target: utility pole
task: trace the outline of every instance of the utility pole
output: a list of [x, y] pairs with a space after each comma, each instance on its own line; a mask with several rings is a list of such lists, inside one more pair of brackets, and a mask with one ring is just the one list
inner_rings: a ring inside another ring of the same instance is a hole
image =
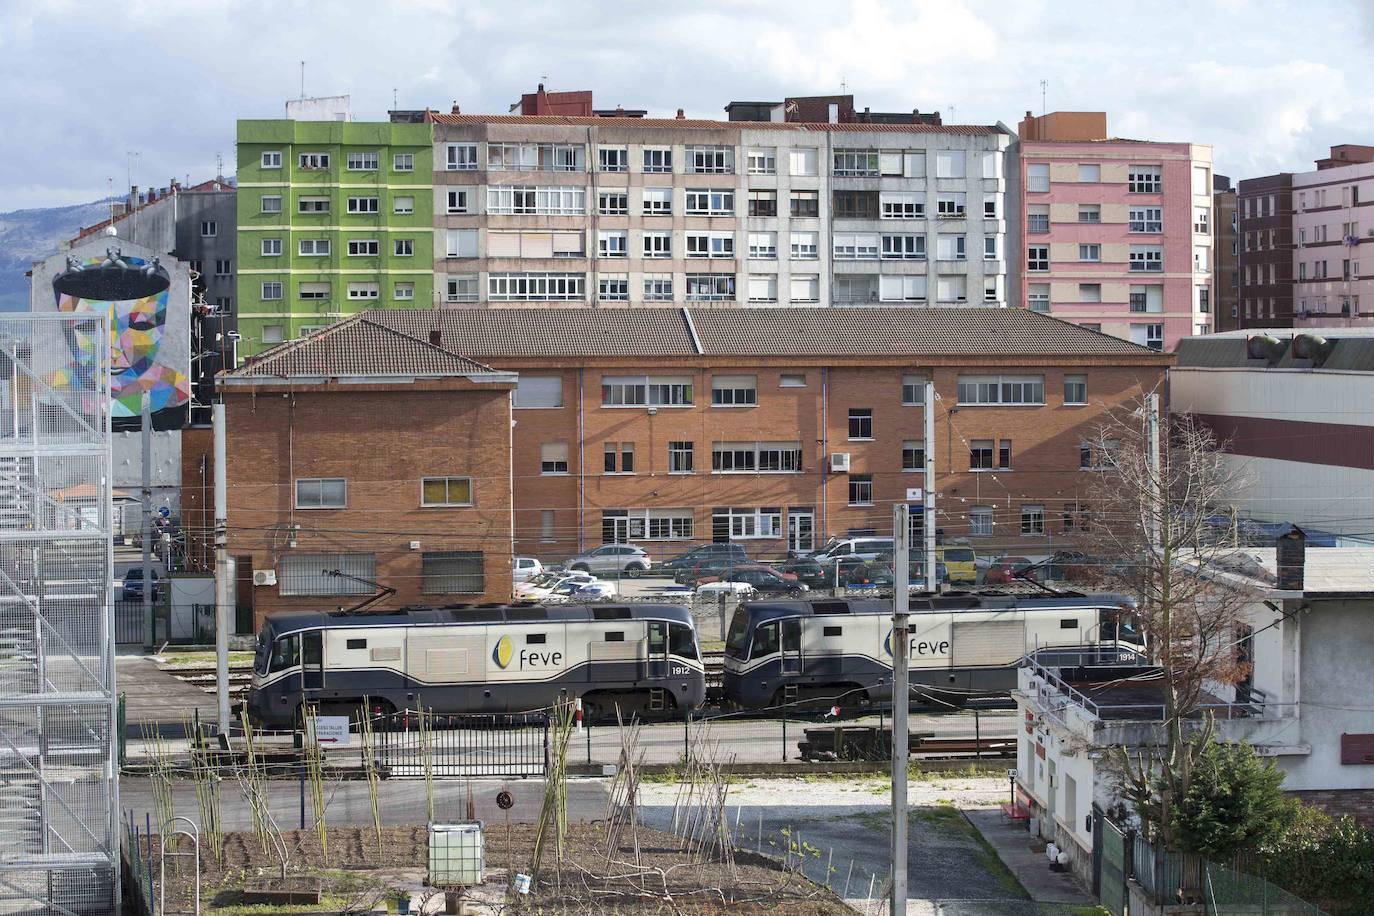
[[141, 400], [141, 420], [140, 425], [141, 447], [141, 507], [142, 511], [141, 532], [141, 571], [142, 579], [141, 592], [143, 615], [148, 627], [148, 644], [150, 649], [156, 649], [156, 629], [153, 614], [153, 589], [151, 557], [152, 521], [152, 489], [151, 484], [152, 462], [152, 427], [150, 395], [144, 391]]
[[228, 736], [230, 725], [228, 654], [229, 615], [232, 611], [231, 604], [233, 569], [228, 556], [227, 533], [227, 453], [224, 402], [220, 401], [212, 405], [212, 416], [214, 459], [214, 524], [216, 623], [216, 687], [218, 706], [218, 727], [220, 736]]
[[907, 895], [908, 820], [907, 811], [908, 737], [909, 680], [908, 635], [910, 543], [910, 507], [905, 503], [896, 503], [893, 507], [894, 556], [893, 561], [893, 626], [890, 641], [893, 669], [892, 691], [893, 715], [891, 770], [892, 796], [891, 868], [892, 880], [889, 908], [890, 916], [905, 916]]
[[925, 567], [927, 571], [927, 590], [940, 593], [943, 584], [939, 578], [936, 551], [936, 520], [935, 427], [934, 411], [935, 399], [935, 390], [933, 378], [928, 378], [925, 385], [924, 430], [925, 484], [923, 504], [924, 518], [924, 541]]

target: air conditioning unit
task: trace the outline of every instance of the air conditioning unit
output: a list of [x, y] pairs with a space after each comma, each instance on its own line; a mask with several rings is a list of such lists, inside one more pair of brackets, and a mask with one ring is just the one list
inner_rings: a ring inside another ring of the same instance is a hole
[[830, 456], [830, 469], [832, 473], [847, 473], [850, 468], [850, 453], [832, 453]]
[[253, 574], [253, 584], [256, 586], [271, 586], [276, 585], [277, 581], [275, 570], [268, 569], [262, 570], [255, 570]]

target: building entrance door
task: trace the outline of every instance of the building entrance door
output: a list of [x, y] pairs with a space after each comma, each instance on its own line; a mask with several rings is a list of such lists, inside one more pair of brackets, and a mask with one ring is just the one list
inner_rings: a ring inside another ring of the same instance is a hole
[[793, 553], [808, 552], [814, 549], [814, 512], [809, 509], [789, 509], [787, 526], [788, 550]]

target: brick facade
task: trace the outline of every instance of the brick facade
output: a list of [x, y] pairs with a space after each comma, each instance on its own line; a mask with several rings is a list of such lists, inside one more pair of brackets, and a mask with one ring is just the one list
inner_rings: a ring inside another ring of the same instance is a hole
[[1331, 790], [1313, 790], [1288, 792], [1305, 804], [1323, 809], [1329, 814], [1336, 817], [1347, 815], [1366, 827], [1374, 828], [1374, 789], [1335, 789]]

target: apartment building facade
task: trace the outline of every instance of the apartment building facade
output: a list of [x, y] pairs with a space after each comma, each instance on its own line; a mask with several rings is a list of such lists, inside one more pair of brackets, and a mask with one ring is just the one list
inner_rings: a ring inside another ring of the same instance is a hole
[[434, 128], [435, 285], [446, 304], [474, 307], [571, 306], [741, 305], [812, 306], [880, 303], [930, 306], [1005, 305], [1016, 293], [1006, 254], [1015, 247], [1017, 196], [1014, 137], [1004, 127], [842, 122], [722, 121], [605, 116], [468, 115], [430, 115]]
[[238, 300], [240, 355], [248, 356], [365, 309], [428, 307], [434, 305], [431, 131], [429, 124], [367, 123], [281, 119], [238, 121]]
[[1239, 311], [1240, 278], [1238, 261], [1239, 255], [1239, 228], [1237, 191], [1228, 176], [1213, 175], [1213, 234], [1212, 299], [1213, 331], [1235, 329], [1235, 317]]
[[1239, 301], [1226, 327], [1232, 329], [1292, 327], [1294, 322], [1294, 285], [1293, 173], [1277, 174], [1239, 181], [1237, 186]]
[[1037, 118], [1028, 112], [1020, 125], [1024, 248], [1025, 306], [1152, 348], [1169, 350], [1183, 337], [1208, 332], [1212, 326], [1212, 156], [1210, 146], [1110, 138], [1104, 112], [1054, 112]]
[[1374, 246], [1374, 220], [1368, 208], [1374, 204], [1374, 147], [1342, 145], [1332, 147], [1330, 157], [1318, 161], [1316, 171], [1293, 174], [1293, 261], [1295, 326], [1358, 326], [1374, 322], [1374, 263], [1371, 257], [1360, 258], [1361, 250]]
[[[939, 491], [937, 521], [945, 539], [966, 538], [980, 551], [1049, 553], [1068, 545], [1100, 475], [1088, 441], [1103, 415], [1158, 385], [1173, 357], [1025, 310], [964, 308], [735, 309], [646, 307], [635, 309], [447, 309], [431, 314], [403, 311], [369, 313], [369, 320], [455, 352], [481, 352], [480, 362], [520, 376], [515, 396], [512, 463], [516, 553], [557, 561], [606, 541], [631, 541], [661, 559], [697, 542], [737, 541], [762, 558], [820, 547], [830, 535], [890, 531], [892, 503], [919, 502], [925, 464], [924, 411], [935, 409], [935, 468]], [[936, 402], [925, 404], [926, 379], [934, 379]]]

